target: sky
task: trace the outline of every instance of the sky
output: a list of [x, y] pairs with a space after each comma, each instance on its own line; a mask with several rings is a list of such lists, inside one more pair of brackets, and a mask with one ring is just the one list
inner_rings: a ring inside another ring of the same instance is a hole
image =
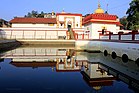
[[[94, 13], [95, 9], [97, 9], [98, 4], [98, 0], [0, 0], [0, 18], [4, 19], [8, 21], [9, 21], [15, 17], [15, 16], [20, 17], [24, 17], [27, 13], [32, 11], [33, 10], [38, 11], [40, 13], [42, 11], [46, 13], [52, 12], [53, 11], [57, 13], [60, 13], [64, 9], [65, 12], [70, 13], [79, 13], [83, 15], [87, 14]], [[129, 4], [132, 0], [100, 0], [101, 8], [105, 10], [106, 12], [107, 8], [107, 3], [108, 5], [108, 13], [111, 14], [117, 15], [120, 18], [124, 16], [126, 16], [126, 12], [129, 7], [130, 7]]]

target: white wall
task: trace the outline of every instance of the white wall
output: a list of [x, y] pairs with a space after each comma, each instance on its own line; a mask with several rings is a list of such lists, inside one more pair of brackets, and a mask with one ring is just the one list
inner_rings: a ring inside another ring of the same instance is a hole
[[67, 36], [67, 29], [53, 28], [49, 29], [51, 28], [2, 28], [2, 30], [0, 32], [3, 33], [3, 36], [8, 39], [58, 39], [59, 36]]
[[[13, 38], [19, 38], [23, 37], [24, 33], [23, 35], [23, 31], [19, 31], [17, 30], [15, 31], [11, 31], [12, 36], [10, 37]], [[6, 33], [9, 32], [8, 30]], [[27, 34], [29, 34], [28, 32]], [[9, 33], [9, 35], [10, 35], [10, 34]]]
[[[81, 17], [82, 16], [74, 16], [70, 15], [72, 16], [68, 15], [60, 15], [56, 18], [58, 18], [58, 21], [60, 21], [64, 22], [65, 21], [66, 28], [67, 28], [67, 24], [69, 20], [70, 21], [72, 22], [72, 26], [73, 28], [75, 25], [75, 29], [76, 28], [81, 28], [80, 25], [81, 20], [82, 22]], [[75, 24], [74, 26], [73, 26], [73, 22]], [[59, 26], [60, 27], [61, 27], [60, 23]], [[78, 25], [78, 27], [76, 25], [77, 23]], [[75, 23], [74, 21], [75, 18]]]
[[92, 39], [93, 38], [92, 29], [93, 28], [91, 23], [84, 26], [85, 31], [89, 31], [87, 30], [91, 31], [89, 33], [89, 38]]
[[129, 43], [125, 43], [111, 42], [101, 42], [100, 47], [101, 45], [100, 49], [103, 53], [105, 49], [106, 50], [107, 50], [109, 54], [112, 54], [112, 52], [115, 52], [117, 55], [118, 56], [122, 57], [123, 54], [126, 54], [129, 58], [130, 59], [136, 61], [138, 57], [139, 53], [139, 45], [135, 43], [134, 45], [134, 43], [130, 43], [129, 45]]
[[127, 55], [129, 59], [136, 61], [139, 57], [138, 54], [139, 56], [139, 45], [135, 43], [123, 43], [115, 42], [99, 41], [89, 41], [85, 40], [87, 41], [82, 41], [78, 40], [77, 42], [76, 40], [76, 48], [74, 49], [79, 50], [87, 50], [94, 51], [99, 50], [97, 51], [101, 50], [99, 51], [104, 52], [104, 50], [107, 50], [108, 52], [108, 54], [112, 54], [112, 52], [114, 52], [118, 55], [116, 56], [122, 57], [123, 54], [126, 54]]
[[[83, 27], [80, 27], [80, 24], [82, 20], [81, 21], [81, 16], [76, 16], [75, 18], [76, 22], [75, 20], [75, 28], [81, 28]], [[78, 25], [78, 27], [76, 25], [77, 23]]]
[[92, 23], [85, 25], [85, 29], [86, 31], [88, 27], [89, 31], [91, 31], [90, 34], [90, 38], [93, 39], [99, 39], [99, 33], [102, 33], [97, 31], [102, 31], [103, 27], [106, 27], [107, 31], [110, 31], [114, 33], [114, 34], [119, 33], [117, 32], [121, 29], [119, 27], [114, 24], [103, 24], [95, 23]]

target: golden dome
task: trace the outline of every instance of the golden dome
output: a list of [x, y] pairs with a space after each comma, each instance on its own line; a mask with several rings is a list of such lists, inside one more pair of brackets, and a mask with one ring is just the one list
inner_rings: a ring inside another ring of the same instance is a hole
[[101, 86], [96, 86], [94, 87], [93, 88], [93, 89], [98, 90], [102, 89], [101, 88]]
[[101, 9], [97, 9], [96, 8], [95, 13], [104, 13], [104, 10], [100, 8]]
[[104, 12], [103, 8], [102, 10], [99, 3], [98, 6], [98, 7], [95, 11], [95, 13], [104, 13]]

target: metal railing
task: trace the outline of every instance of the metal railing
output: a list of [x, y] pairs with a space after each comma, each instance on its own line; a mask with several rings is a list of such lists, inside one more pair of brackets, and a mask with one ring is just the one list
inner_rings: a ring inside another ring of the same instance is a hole
[[135, 40], [139, 40], [139, 32], [131, 32], [129, 33], [125, 33], [111, 34], [113, 33], [107, 34], [103, 34], [105, 35], [100, 34], [99, 37], [100, 40], [130, 40], [134, 41]]

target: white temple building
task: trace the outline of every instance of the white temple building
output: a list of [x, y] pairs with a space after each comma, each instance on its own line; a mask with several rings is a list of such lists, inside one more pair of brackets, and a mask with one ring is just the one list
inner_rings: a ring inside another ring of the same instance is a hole
[[[51, 39], [55, 40], [60, 39], [76, 39], [74, 40], [81, 39], [79, 40], [86, 39], [99, 39], [99, 35], [102, 33], [102, 29], [106, 30], [105, 31], [105, 34], [112, 33], [118, 33], [121, 25], [117, 16], [106, 13], [105, 14], [103, 8], [102, 10], [99, 3], [98, 6], [98, 7], [93, 14], [91, 14], [85, 17], [81, 14], [77, 13], [67, 13], [63, 11], [60, 13], [56, 13], [52, 12], [52, 17], [50, 18], [32, 18], [20, 17], [16, 17], [10, 21], [11, 25], [11, 28], [1, 28], [0, 32], [1, 36], [2, 37], [10, 39], [40, 39], [47, 40]], [[70, 28], [70, 32], [69, 30]]]

